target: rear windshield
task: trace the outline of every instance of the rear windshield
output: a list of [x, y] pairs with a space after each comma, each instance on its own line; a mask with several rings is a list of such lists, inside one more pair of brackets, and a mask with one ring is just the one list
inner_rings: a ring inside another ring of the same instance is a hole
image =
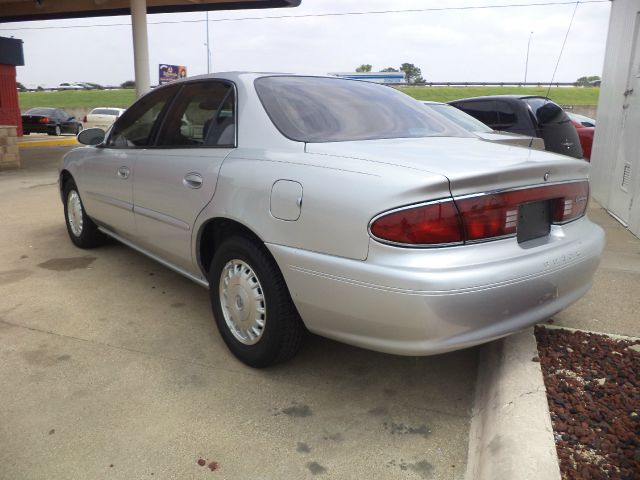
[[280, 132], [291, 140], [310, 143], [381, 139], [390, 138], [409, 138], [439, 136], [471, 136], [468, 132], [430, 112], [419, 102], [392, 88], [366, 82], [318, 77], [271, 76], [259, 78], [254, 82], [257, 93], [269, 116]]
[[490, 127], [466, 113], [453, 106], [446, 104], [431, 104], [427, 103], [426, 106], [445, 116], [450, 120], [467, 130], [473, 132], [482, 132], [489, 133], [494, 131]]
[[558, 105], [549, 99], [538, 97], [533, 97], [531, 98], [524, 98], [524, 100], [531, 108], [536, 118], [541, 125], [553, 123], [561, 123], [570, 121], [563, 109]]
[[55, 109], [51, 108], [34, 108], [27, 110], [24, 115], [52, 115]]
[[120, 112], [117, 110], [112, 109], [96, 108], [90, 113], [93, 114], [110, 115], [114, 116], [118, 116]]

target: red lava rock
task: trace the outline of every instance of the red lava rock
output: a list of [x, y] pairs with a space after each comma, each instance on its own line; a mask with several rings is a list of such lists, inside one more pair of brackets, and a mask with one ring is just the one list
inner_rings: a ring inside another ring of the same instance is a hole
[[563, 480], [640, 480], [640, 352], [629, 347], [639, 342], [612, 339], [601, 335], [540, 327], [536, 327], [539, 357], [543, 372], [550, 412], [556, 440], [556, 446]]
[[206, 462], [204, 459], [199, 459], [197, 462], [199, 466], [205, 466]]
[[218, 470], [220, 466], [218, 462], [213, 461], [208, 464], [208, 468], [212, 471]]

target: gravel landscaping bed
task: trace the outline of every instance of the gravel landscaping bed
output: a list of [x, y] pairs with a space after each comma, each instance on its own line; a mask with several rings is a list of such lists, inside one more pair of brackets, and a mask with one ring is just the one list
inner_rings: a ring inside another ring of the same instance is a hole
[[596, 334], [560, 329], [550, 329], [538, 326], [535, 331], [540, 357], [532, 360], [541, 362], [562, 478], [570, 480], [632, 480], [640, 479], [640, 340], [622, 340]]

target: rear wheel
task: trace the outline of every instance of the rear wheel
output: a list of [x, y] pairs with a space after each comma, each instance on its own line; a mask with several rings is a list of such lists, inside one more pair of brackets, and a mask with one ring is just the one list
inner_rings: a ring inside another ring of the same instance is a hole
[[242, 236], [234, 236], [224, 241], [217, 249], [211, 264], [209, 278], [210, 294], [215, 321], [223, 339], [230, 350], [238, 359], [250, 366], [260, 368], [288, 360], [299, 350], [304, 332], [304, 327], [291, 298], [283, 277], [275, 261], [263, 245]]
[[73, 243], [80, 248], [87, 249], [96, 247], [104, 244], [107, 238], [103, 233], [99, 231], [97, 225], [88, 216], [85, 211], [76, 186], [74, 180], [69, 180], [65, 183], [64, 190], [64, 208], [65, 220], [69, 236]]

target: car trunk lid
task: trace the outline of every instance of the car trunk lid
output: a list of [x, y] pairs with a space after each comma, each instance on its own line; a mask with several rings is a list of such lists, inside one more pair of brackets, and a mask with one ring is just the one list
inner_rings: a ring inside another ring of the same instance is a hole
[[311, 143], [306, 145], [306, 153], [359, 159], [366, 162], [381, 163], [442, 175], [448, 178], [452, 195], [458, 196], [524, 186], [584, 179], [588, 177], [589, 166], [586, 162], [568, 157], [524, 148], [499, 145], [474, 138], [442, 137], [425, 137], [427, 138], [389, 139], [345, 142]]

